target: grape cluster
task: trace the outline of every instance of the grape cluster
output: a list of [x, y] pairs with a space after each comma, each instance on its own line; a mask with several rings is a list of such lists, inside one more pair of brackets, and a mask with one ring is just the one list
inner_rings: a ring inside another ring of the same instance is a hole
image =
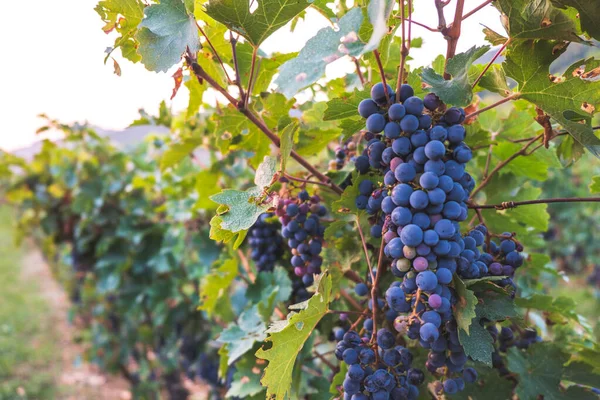
[[501, 353], [506, 353], [507, 350], [512, 347], [516, 347], [520, 349], [526, 349], [532, 344], [543, 341], [538, 334], [536, 329], [532, 328], [528, 328], [515, 331], [510, 327], [502, 327], [499, 331], [494, 323], [486, 328], [494, 340], [495, 350], [492, 354], [492, 364], [494, 368], [496, 368], [501, 376], [508, 376], [510, 372], [505, 364]]
[[248, 233], [249, 237], [248, 241], [251, 248], [251, 257], [259, 271], [273, 271], [276, 262], [280, 259], [283, 254], [283, 240], [279, 231], [280, 225], [272, 213], [265, 213], [261, 215], [250, 229]]
[[292, 253], [291, 263], [294, 269], [294, 274], [302, 279], [302, 283], [307, 287], [313, 284], [313, 275], [320, 273], [323, 260], [320, 254], [322, 250], [325, 227], [321, 222], [321, 218], [327, 214], [326, 208], [320, 204], [320, 198], [316, 195], [312, 197], [303, 189], [296, 199], [286, 199], [281, 201], [277, 208], [276, 213], [283, 227], [281, 231], [282, 236], [288, 240], [288, 245]]
[[338, 146], [335, 150], [335, 159], [329, 162], [329, 170], [333, 171], [336, 170], [341, 170], [346, 164], [347, 160], [353, 160], [356, 153], [356, 144], [351, 140], [345, 142], [342, 146]]
[[412, 353], [402, 346], [396, 346], [395, 337], [392, 332], [384, 328], [377, 332], [377, 345], [378, 349], [374, 350], [369, 344], [369, 336], [361, 337], [355, 330], [346, 332], [336, 346], [335, 354], [337, 358], [347, 364], [348, 368], [343, 384], [344, 399], [355, 400], [379, 399], [384, 400], [390, 399], [397, 400], [405, 399], [412, 400], [417, 399], [419, 392], [418, 386], [424, 381], [424, 376], [421, 370], [411, 368], [413, 357]]
[[[401, 85], [399, 104], [388, 101], [383, 84], [378, 83], [372, 88], [371, 99], [365, 99], [359, 104], [358, 113], [366, 119], [367, 133], [363, 136], [367, 143], [364, 153], [355, 160], [355, 167], [363, 176], [359, 179], [356, 205], [373, 216], [372, 236], [384, 238], [384, 254], [392, 259], [391, 268], [394, 275], [402, 280], [391, 283], [382, 306], [387, 307], [386, 317], [396, 316], [393, 324], [395, 329], [413, 339], [418, 339], [423, 347], [430, 350], [426, 367], [431, 373], [445, 367], [447, 377], [440, 385], [448, 395], [464, 389], [464, 383], [476, 380], [477, 375], [474, 369], [465, 367], [468, 359], [458, 339], [458, 329], [450, 307], [456, 302], [456, 295], [450, 286], [454, 273], [480, 276], [488, 274], [488, 268], [471, 248], [484, 245], [485, 233], [482, 228], [463, 238], [458, 224], [467, 218], [467, 200], [474, 187], [474, 180], [465, 170], [465, 165], [472, 157], [472, 152], [465, 143], [464, 110], [454, 107], [446, 109], [442, 102], [433, 94], [427, 94], [423, 100], [414, 95], [414, 90], [408, 85]], [[370, 179], [370, 170], [383, 175], [383, 185]], [[388, 85], [389, 100], [394, 100], [395, 95]]]

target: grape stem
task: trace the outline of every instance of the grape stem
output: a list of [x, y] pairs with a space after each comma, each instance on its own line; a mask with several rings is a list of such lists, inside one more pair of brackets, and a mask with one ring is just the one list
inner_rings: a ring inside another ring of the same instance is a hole
[[363, 308], [348, 292], [344, 289], [340, 289], [340, 295], [356, 310], [363, 310]]
[[358, 216], [357, 216], [356, 220], [356, 224], [357, 228], [361, 241], [362, 246], [365, 256], [366, 261], [367, 263], [368, 269], [371, 279], [372, 282], [375, 282], [375, 277], [370, 259], [369, 254], [367, 247], [366, 241]]
[[477, 193], [485, 187], [491, 182], [491, 178], [501, 169], [508, 164], [513, 160], [519, 156], [528, 154], [527, 151], [531, 145], [532, 145], [541, 138], [544, 136], [541, 134], [532, 139], [523, 146], [520, 149], [505, 160], [499, 163], [481, 183], [478, 187], [474, 189], [470, 196], [471, 199], [473, 199]]
[[352, 58], [356, 68], [357, 76], [358, 76], [361, 83], [361, 85], [363, 85], [364, 86], [366, 82], [361, 70], [359, 60], [355, 57]]
[[335, 314], [355, 314], [359, 315], [368, 316], [371, 315], [365, 312], [358, 311], [342, 310], [330, 310], [332, 309], [328, 310], [328, 313]]
[[249, 99], [251, 96], [255, 70], [257, 57], [258, 47], [254, 47], [253, 49], [250, 74], [248, 83], [247, 94], [243, 100], [243, 109], [247, 109]]
[[470, 119], [474, 117], [479, 114], [499, 106], [507, 102], [518, 98], [521, 94], [517, 92], [510, 95], [492, 104], [481, 109], [477, 110], [470, 114], [469, 114], [465, 117], [465, 121]]
[[[377, 332], [377, 313], [378, 307], [377, 294], [380, 278], [384, 274], [385, 270], [385, 264], [383, 263], [384, 257], [384, 236], [382, 231], [382, 236], [379, 248], [378, 260], [377, 269], [373, 283], [371, 291], [372, 311], [373, 327], [373, 331], [371, 340], [377, 348], [377, 343], [375, 339]], [[375, 351], [376, 357], [378, 360], [378, 351]], [[384, 227], [388, 224], [384, 224]]]
[[337, 371], [338, 369], [339, 368], [334, 365], [321, 354], [315, 352], [314, 354], [316, 358], [318, 358], [333, 371]]
[[526, 205], [542, 204], [563, 203], [593, 202], [600, 202], [600, 197], [576, 197], [572, 198], [557, 198], [543, 199], [520, 201], [511, 201], [503, 202], [499, 204], [491, 204], [483, 205], [469, 204], [468, 207], [472, 209], [488, 209], [505, 210], [515, 208], [519, 206]]
[[[243, 106], [243, 102], [238, 101], [232, 96], [209, 75], [206, 72], [195, 60], [191, 53], [188, 51], [185, 56], [186, 62], [200, 83], [204, 80], [217, 91], [223, 95], [237, 110], [243, 114], [256, 126], [280, 149], [280, 140], [278, 136], [270, 130], [264, 122], [250, 110]], [[335, 192], [340, 195], [344, 191], [328, 177], [319, 171], [305, 159], [296, 152], [293, 149], [289, 155], [319, 180], [331, 188]]]
[[402, 33], [401, 56], [401, 60], [398, 72], [397, 88], [396, 93], [396, 102], [400, 102], [400, 95], [401, 87], [403, 83], [404, 79], [404, 72], [406, 60], [408, 56], [410, 50], [411, 34], [411, 22], [410, 22], [412, 7], [412, 0], [408, 0], [408, 20], [409, 24], [408, 29], [408, 38], [407, 40], [405, 29], [406, 22], [407, 20], [405, 14], [404, 0], [399, 0], [399, 5], [401, 9], [401, 25]]
[[385, 95], [387, 100], [387, 104], [390, 104], [390, 94], [388, 90], [388, 87], [385, 76], [385, 72], [381, 61], [380, 54], [378, 50], [374, 50], [373, 53], [375, 57], [376, 61], [378, 65], [379, 71], [383, 86]]
[[321, 185], [326, 187], [331, 190], [331, 187], [327, 184], [323, 182], [295, 177], [286, 173], [284, 173], [285, 178], [290, 179], [290, 180], [306, 184], [312, 184]]
[[196, 25], [201, 34], [203, 35], [212, 50], [213, 53], [219, 62], [224, 72], [227, 79], [228, 83], [232, 83], [232, 81], [225, 67], [223, 62], [208, 36], [204, 31], [196, 19], [195, 21]]
[[232, 54], [235, 71], [236, 77], [236, 83], [238, 87], [240, 99], [243, 102], [246, 96], [241, 83], [241, 75], [239, 71], [239, 67], [237, 55], [237, 49], [236, 51], [238, 39], [234, 38], [232, 31], [230, 31], [230, 41], [232, 49]]
[[472, 84], [472, 88], [476, 88], [475, 87], [496, 60], [506, 48], [511, 41], [510, 37], [500, 48], [495, 54]]

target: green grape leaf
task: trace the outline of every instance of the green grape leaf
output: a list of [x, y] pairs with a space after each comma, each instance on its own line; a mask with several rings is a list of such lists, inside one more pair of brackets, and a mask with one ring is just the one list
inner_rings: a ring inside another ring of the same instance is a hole
[[509, 51], [504, 64], [505, 73], [510, 77], [516, 80], [519, 86], [520, 97], [536, 105], [561, 125], [578, 141], [586, 147], [596, 156], [600, 158], [600, 139], [594, 135], [591, 125], [591, 121], [596, 106], [600, 104], [600, 81], [585, 79], [586, 73], [600, 66], [600, 60], [591, 59], [578, 61], [571, 65], [560, 78], [549, 79], [549, 66], [562, 52], [554, 50], [554, 42], [542, 41], [535, 42], [525, 41], [508, 47]]
[[445, 80], [443, 76], [435, 71], [433, 68], [425, 68], [421, 74], [423, 81], [431, 86], [428, 90], [436, 94], [440, 99], [446, 103], [459, 106], [465, 106], [471, 103], [473, 97], [473, 93], [468, 73], [470, 67], [475, 61], [489, 50], [489, 46], [478, 47], [474, 46], [466, 52], [458, 54], [447, 61], [446, 70], [453, 78], [449, 80]]
[[588, 0], [552, 0], [552, 3], [556, 6], [561, 8], [572, 7], [578, 11], [577, 16], [581, 24], [581, 28], [591, 37], [596, 39], [600, 39], [600, 26], [598, 26], [597, 20], [600, 13], [600, 4], [598, 1]]
[[218, 350], [219, 360], [218, 376], [223, 379], [227, 374], [228, 367], [227, 363], [228, 359], [228, 351], [226, 346], [220, 346], [222, 347]]
[[335, 374], [331, 382], [329, 393], [335, 395], [337, 395], [341, 392], [338, 388], [342, 386], [348, 369], [348, 365], [347, 364], [343, 362], [344, 363], [340, 363], [340, 367], [339, 371]]
[[231, 314], [229, 302], [229, 289], [231, 284], [237, 275], [238, 271], [238, 265], [236, 259], [230, 259], [222, 261], [218, 267], [213, 269], [209, 274], [202, 278], [200, 285], [200, 290], [201, 302], [199, 309], [206, 311], [209, 316], [214, 315], [218, 307], [223, 307], [224, 304], [229, 307], [229, 313]]
[[250, 2], [237, 0], [210, 0], [206, 6], [206, 12], [209, 16], [225, 25], [230, 29], [245, 37], [253, 46], [257, 47], [266, 39], [277, 30], [285, 25], [306, 8], [311, 5], [311, 2], [304, 0], [263, 0], [259, 1], [256, 10], [250, 11]]
[[246, 292], [246, 296], [252, 303], [268, 303], [272, 293], [276, 294], [274, 301], [275, 304], [288, 301], [289, 298], [292, 292], [292, 283], [286, 270], [281, 267], [276, 267], [273, 272], [269, 272], [261, 271], [258, 275], [256, 280], [253, 284], [249, 286]]
[[262, 342], [266, 337], [266, 327], [256, 305], [241, 314], [237, 322], [229, 325], [219, 336], [218, 341], [227, 345], [228, 351], [228, 365], [230, 366], [239, 358], [251, 349], [256, 342]]
[[340, 121], [339, 126], [342, 130], [341, 135], [342, 139], [340, 140], [344, 140], [350, 137], [365, 128], [365, 120], [361, 117], [356, 118], [346, 118]]
[[569, 166], [578, 161], [585, 153], [585, 149], [583, 145], [579, 142], [575, 140], [572, 136], [568, 135], [563, 137], [563, 139], [557, 148], [556, 153], [562, 165], [565, 167]]
[[393, 9], [395, 2], [392, 0], [372, 0], [368, 2], [367, 10], [370, 22], [372, 27], [370, 39], [365, 45], [361, 52], [361, 54], [375, 50], [379, 47], [382, 38], [388, 34], [388, 20]]
[[299, 135], [296, 151], [303, 156], [313, 156], [321, 151], [332, 141], [337, 140], [340, 136], [340, 131], [337, 129], [329, 129], [325, 130], [317, 129], [311, 129], [307, 130], [303, 130]]
[[[233, 379], [225, 397], [230, 398], [249, 399], [261, 393], [265, 390], [260, 383], [260, 373], [255, 366], [255, 358], [248, 354], [240, 359], [235, 365], [235, 372], [233, 376]], [[260, 397], [264, 398], [264, 394]]]
[[569, 357], [557, 347], [549, 343], [538, 343], [531, 346], [526, 353], [512, 346], [507, 352], [508, 370], [519, 375], [519, 382], [515, 391], [520, 399], [535, 399], [542, 394], [545, 400], [566, 399], [559, 390], [559, 386], [563, 372], [563, 366]]
[[459, 340], [464, 349], [466, 355], [472, 358], [473, 360], [481, 362], [491, 367], [492, 365], [492, 354], [494, 351], [493, 339], [488, 331], [476, 320], [470, 325], [470, 332], [466, 333], [463, 329], [459, 329]]
[[303, 346], [319, 322], [327, 313], [329, 309], [329, 305], [332, 300], [331, 296], [332, 284], [331, 277], [326, 270], [319, 281], [318, 288], [314, 295], [307, 301], [290, 307], [294, 312], [290, 313], [286, 321], [281, 321], [272, 325], [268, 331], [270, 335], [266, 340], [273, 345], [268, 349], [261, 348], [255, 353], [258, 358], [270, 361], [264, 372], [261, 383], [268, 388], [266, 398], [271, 399], [283, 400], [290, 391], [292, 383], [292, 374], [295, 361]]
[[478, 382], [471, 384], [467, 384], [461, 394], [461, 399], [482, 400], [506, 400], [512, 398], [512, 381], [500, 376], [496, 369], [477, 366], [478, 376]]
[[589, 189], [591, 193], [600, 193], [600, 176], [594, 176], [593, 178], [592, 176], [592, 181], [589, 186]]
[[458, 296], [458, 300], [455, 306], [455, 316], [459, 330], [463, 330], [468, 336], [470, 333], [471, 322], [476, 316], [476, 308], [478, 300], [473, 291], [468, 289], [463, 281], [456, 275], [453, 280], [454, 286]]
[[[488, 70], [482, 77], [478, 83], [479, 87], [501, 95], [505, 97], [510, 94], [510, 89], [508, 85], [506, 76], [501, 66], [496, 64], [492, 64]], [[484, 66], [480, 66], [482, 71]]]
[[[523, 156], [517, 157], [500, 170], [501, 175], [511, 173], [517, 176], [522, 176], [541, 181], [547, 180], [550, 168], [561, 166], [559, 161], [554, 152], [539, 150], [527, 156]], [[507, 141], [503, 141], [493, 148], [493, 156], [501, 160], [506, 160], [522, 148], [522, 144], [512, 143]]]
[[165, 72], [171, 67], [179, 62], [183, 53], [188, 49], [194, 54], [200, 49], [200, 43], [195, 18], [187, 12], [185, 5], [181, 0], [161, 0], [159, 4], [150, 5], [144, 9], [145, 17], [139, 25], [139, 29], [136, 35], [139, 45], [138, 52], [142, 58], [142, 62], [148, 70], [158, 72]]
[[215, 241], [224, 243], [228, 243], [234, 240], [234, 244], [233, 246], [234, 250], [238, 248], [243, 242], [247, 234], [248, 230], [243, 230], [235, 233], [221, 228], [221, 224], [223, 223], [223, 219], [217, 215], [211, 219], [210, 224], [210, 239]]
[[475, 310], [476, 316], [472, 321], [470, 325], [470, 331], [466, 331], [459, 327], [459, 339], [465, 350], [465, 353], [474, 360], [482, 362], [489, 366], [492, 366], [492, 353], [494, 352], [493, 339], [488, 331], [482, 325], [479, 321], [483, 319], [491, 321], [500, 321], [518, 315], [514, 303], [506, 294], [502, 294], [495, 292], [485, 291], [481, 296]]
[[206, 90], [207, 86], [200, 84], [198, 80], [194, 77], [190, 77], [190, 79], [185, 80], [184, 85], [188, 89], [189, 93], [189, 97], [188, 106], [186, 112], [186, 117], [190, 118], [197, 114], [203, 102], [203, 95]]
[[248, 229], [252, 226], [259, 216], [272, 206], [272, 201], [263, 202], [260, 200], [263, 190], [257, 187], [254, 187], [245, 191], [241, 191], [230, 189], [224, 190], [210, 197], [210, 199], [219, 204], [225, 206], [225, 209], [219, 207], [218, 211], [221, 221], [220, 228], [234, 233]]
[[95, 10], [100, 16], [105, 24], [102, 29], [107, 34], [115, 30], [121, 35], [115, 39], [113, 48], [107, 51], [106, 62], [114, 49], [120, 48], [123, 57], [135, 63], [139, 61], [140, 57], [136, 51], [139, 44], [135, 38], [138, 27], [144, 16], [144, 8], [142, 3], [137, 0], [108, 0], [101, 1], [96, 5]]
[[484, 27], [483, 32], [485, 36], [485, 40], [489, 41], [493, 46], [502, 45], [509, 39], [494, 31], [488, 27], [484, 25]]
[[[210, 197], [211, 200], [219, 204], [216, 216], [211, 219], [211, 231], [210, 235], [213, 240], [219, 240], [227, 242], [233, 238], [235, 234], [242, 231], [246, 231], [255, 223], [259, 216], [273, 206], [273, 199], [265, 195], [265, 192], [274, 181], [276, 177], [277, 163], [275, 158], [271, 157], [265, 157], [263, 163], [260, 164], [256, 172], [254, 182], [257, 185], [244, 191], [227, 189]], [[238, 236], [236, 243], [236, 248], [243, 239]]]
[[292, 150], [294, 142], [294, 138], [299, 128], [298, 122], [292, 122], [281, 131], [280, 136], [280, 158], [281, 156], [280, 165], [280, 171], [285, 173], [287, 162]]
[[191, 137], [183, 140], [182, 142], [170, 144], [169, 148], [162, 154], [160, 162], [160, 166], [161, 172], [169, 168], [177, 165], [184, 159], [190, 155], [202, 142], [202, 138], [195, 137]]
[[484, 318], [491, 321], [499, 321], [518, 316], [514, 301], [507, 295], [494, 292], [486, 292], [480, 296], [480, 302], [477, 306], [476, 310], [478, 318]]
[[580, 33], [578, 21], [576, 19], [576, 12], [564, 11], [552, 6], [551, 0], [499, 0], [493, 3], [507, 18], [504, 19], [505, 23], [505, 28], [511, 39], [542, 39], [551, 40], [582, 41], [577, 35]]
[[297, 57], [284, 63], [280, 68], [279, 76], [275, 81], [278, 91], [284, 94], [287, 98], [291, 98], [299, 91], [315, 82], [324, 75], [326, 65], [348, 54], [358, 56], [365, 45], [358, 38], [358, 32], [363, 20], [362, 10], [358, 8], [353, 8], [338, 21], [338, 30], [328, 27], [320, 29], [315, 36], [308, 41]]
[[367, 98], [370, 98], [370, 93], [368, 89], [358, 90], [360, 89], [355, 89], [354, 91], [338, 98], [335, 98], [327, 102], [327, 107], [323, 116], [323, 120], [327, 121], [343, 119], [358, 116], [358, 106], [361, 101]]
[[516, 299], [515, 302], [519, 307], [539, 310], [551, 313], [558, 317], [578, 321], [579, 317], [575, 311], [576, 307], [575, 301], [571, 298], [562, 296], [556, 297], [540, 294], [534, 294], [528, 297], [521, 297]]
[[[538, 231], [542, 232], [546, 232], [549, 226], [550, 216], [547, 211], [547, 204], [536, 204], [496, 212], [504, 216], [509, 217]], [[517, 193], [511, 196], [511, 201], [531, 200], [540, 198], [542, 193], [542, 189], [529, 186], [519, 188]], [[506, 200], [506, 193], [492, 192], [488, 197], [487, 201], [491, 204], [499, 204]], [[535, 169], [540, 166], [545, 165], [543, 160], [537, 159], [538, 165], [530, 167]], [[558, 161], [554, 159], [553, 167], [558, 167]], [[518, 167], [512, 166], [510, 170], [513, 171]], [[547, 174], [547, 170], [543, 172]]]
[[196, 176], [196, 183], [195, 187], [198, 194], [198, 200], [195, 205], [196, 208], [206, 210], [213, 210], [217, 208], [216, 204], [210, 200], [211, 196], [220, 192], [219, 181], [219, 174], [209, 169], [199, 172]]
[[576, 361], [570, 363], [564, 368], [564, 372], [563, 379], [574, 383], [596, 387], [600, 386], [600, 374], [593, 372], [593, 367], [588, 364], [583, 362]]

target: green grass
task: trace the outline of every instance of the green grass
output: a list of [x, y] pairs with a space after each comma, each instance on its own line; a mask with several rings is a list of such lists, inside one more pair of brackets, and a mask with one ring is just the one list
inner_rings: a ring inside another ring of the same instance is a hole
[[57, 334], [51, 329], [49, 317], [51, 313], [49, 306], [41, 296], [36, 282], [22, 278], [21, 266], [28, 246], [15, 246], [14, 241], [15, 232], [12, 225], [12, 210], [3, 205], [0, 209], [0, 400], [27, 399], [55, 399], [57, 394], [56, 378], [55, 374], [60, 372], [52, 369], [53, 363], [57, 361], [60, 355], [57, 343]]

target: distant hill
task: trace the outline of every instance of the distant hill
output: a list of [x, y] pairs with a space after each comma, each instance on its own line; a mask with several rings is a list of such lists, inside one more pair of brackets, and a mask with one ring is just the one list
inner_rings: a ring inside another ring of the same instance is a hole
[[[97, 134], [104, 137], [108, 137], [110, 141], [118, 147], [123, 148], [131, 147], [143, 141], [145, 137], [151, 134], [169, 134], [169, 128], [163, 126], [147, 125], [128, 127], [122, 131], [108, 130], [96, 127], [92, 127]], [[42, 141], [38, 141], [29, 146], [12, 151], [11, 153], [23, 158], [26, 160], [31, 160], [41, 149], [42, 145]], [[59, 139], [57, 143], [62, 142]]]

